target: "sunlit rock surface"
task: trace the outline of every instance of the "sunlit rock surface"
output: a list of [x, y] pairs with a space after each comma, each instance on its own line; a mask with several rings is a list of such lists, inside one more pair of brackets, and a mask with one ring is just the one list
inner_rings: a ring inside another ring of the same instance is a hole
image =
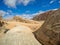
[[6, 33], [4, 37], [0, 38], [0, 45], [41, 45], [35, 38], [32, 32], [31, 33], [31, 29], [25, 26], [20, 25], [18, 26], [17, 24], [17, 26], [13, 28]]

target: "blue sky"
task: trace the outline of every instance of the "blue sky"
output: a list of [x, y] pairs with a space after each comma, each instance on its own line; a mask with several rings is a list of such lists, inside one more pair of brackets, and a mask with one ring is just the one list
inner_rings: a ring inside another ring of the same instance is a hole
[[29, 18], [33, 17], [35, 15], [39, 15], [37, 14], [42, 13], [49, 10], [53, 10], [54, 9], [55, 10], [59, 8], [60, 8], [60, 0], [0, 0], [0, 14], [2, 14], [5, 18], [9, 17], [10, 18], [16, 15], [24, 17]]

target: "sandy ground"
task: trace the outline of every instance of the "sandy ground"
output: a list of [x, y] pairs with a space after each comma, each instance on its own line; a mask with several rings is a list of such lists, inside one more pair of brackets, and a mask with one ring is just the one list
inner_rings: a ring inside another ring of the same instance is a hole
[[17, 26], [13, 28], [6, 33], [4, 37], [0, 38], [0, 45], [41, 45], [35, 38], [32, 32], [31, 33], [31, 29], [25, 26], [21, 25], [17, 25]]
[[11, 29], [16, 26], [19, 25], [23, 25], [30, 28], [32, 31], [33, 32], [37, 30], [37, 29], [41, 27], [44, 22], [45, 21], [41, 21], [36, 24], [36, 23], [33, 24], [20, 22], [12, 21], [11, 22], [7, 22], [6, 28]]
[[20, 22], [12, 21], [8, 21], [6, 25], [5, 26], [6, 29], [10, 29], [9, 30], [5, 35], [3, 32], [0, 34], [0, 45], [40, 45], [42, 44], [38, 42], [35, 38], [32, 32], [36, 31], [37, 29], [41, 27], [44, 22], [45, 21], [36, 22], [38, 23], [32, 23], [34, 24]]

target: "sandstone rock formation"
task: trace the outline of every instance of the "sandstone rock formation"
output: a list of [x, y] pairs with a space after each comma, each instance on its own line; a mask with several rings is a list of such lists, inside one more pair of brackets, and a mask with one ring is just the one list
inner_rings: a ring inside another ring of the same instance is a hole
[[0, 18], [1, 21], [3, 19], [1, 15]]
[[59, 9], [53, 13], [45, 22], [41, 27], [42, 28], [39, 28], [36, 32], [35, 30], [34, 34], [38, 41], [45, 45], [60, 45], [60, 9]]
[[0, 26], [1, 28], [4, 24], [4, 22], [0, 21]]
[[39, 23], [36, 21], [25, 19], [21, 17], [17, 16], [14, 16], [13, 19], [14, 20], [18, 22], [28, 23], [33, 24], [37, 23], [35, 24]]

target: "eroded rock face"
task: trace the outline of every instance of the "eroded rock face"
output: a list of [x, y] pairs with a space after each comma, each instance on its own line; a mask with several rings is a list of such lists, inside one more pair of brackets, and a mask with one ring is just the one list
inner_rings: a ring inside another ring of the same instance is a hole
[[0, 17], [0, 27], [2, 27], [5, 23], [5, 21], [1, 15]]
[[41, 28], [40, 28], [36, 31], [34, 33], [35, 36], [38, 41], [45, 45], [60, 45], [60, 9], [58, 9], [55, 13], [50, 16], [42, 26]]
[[1, 28], [4, 24], [4, 22], [2, 21], [0, 21], [0, 26]]
[[40, 22], [37, 21], [26, 19], [23, 18], [18, 16], [14, 16], [13, 19], [13, 21], [21, 22], [26, 23], [34, 24], [38, 24]]
[[0, 18], [1, 21], [3, 19], [1, 15]]
[[55, 13], [55, 10], [53, 10], [46, 12], [35, 16], [34, 18], [33, 16], [33, 20], [40, 21], [44, 20], [42, 21], [44, 21], [48, 19], [51, 15]]

